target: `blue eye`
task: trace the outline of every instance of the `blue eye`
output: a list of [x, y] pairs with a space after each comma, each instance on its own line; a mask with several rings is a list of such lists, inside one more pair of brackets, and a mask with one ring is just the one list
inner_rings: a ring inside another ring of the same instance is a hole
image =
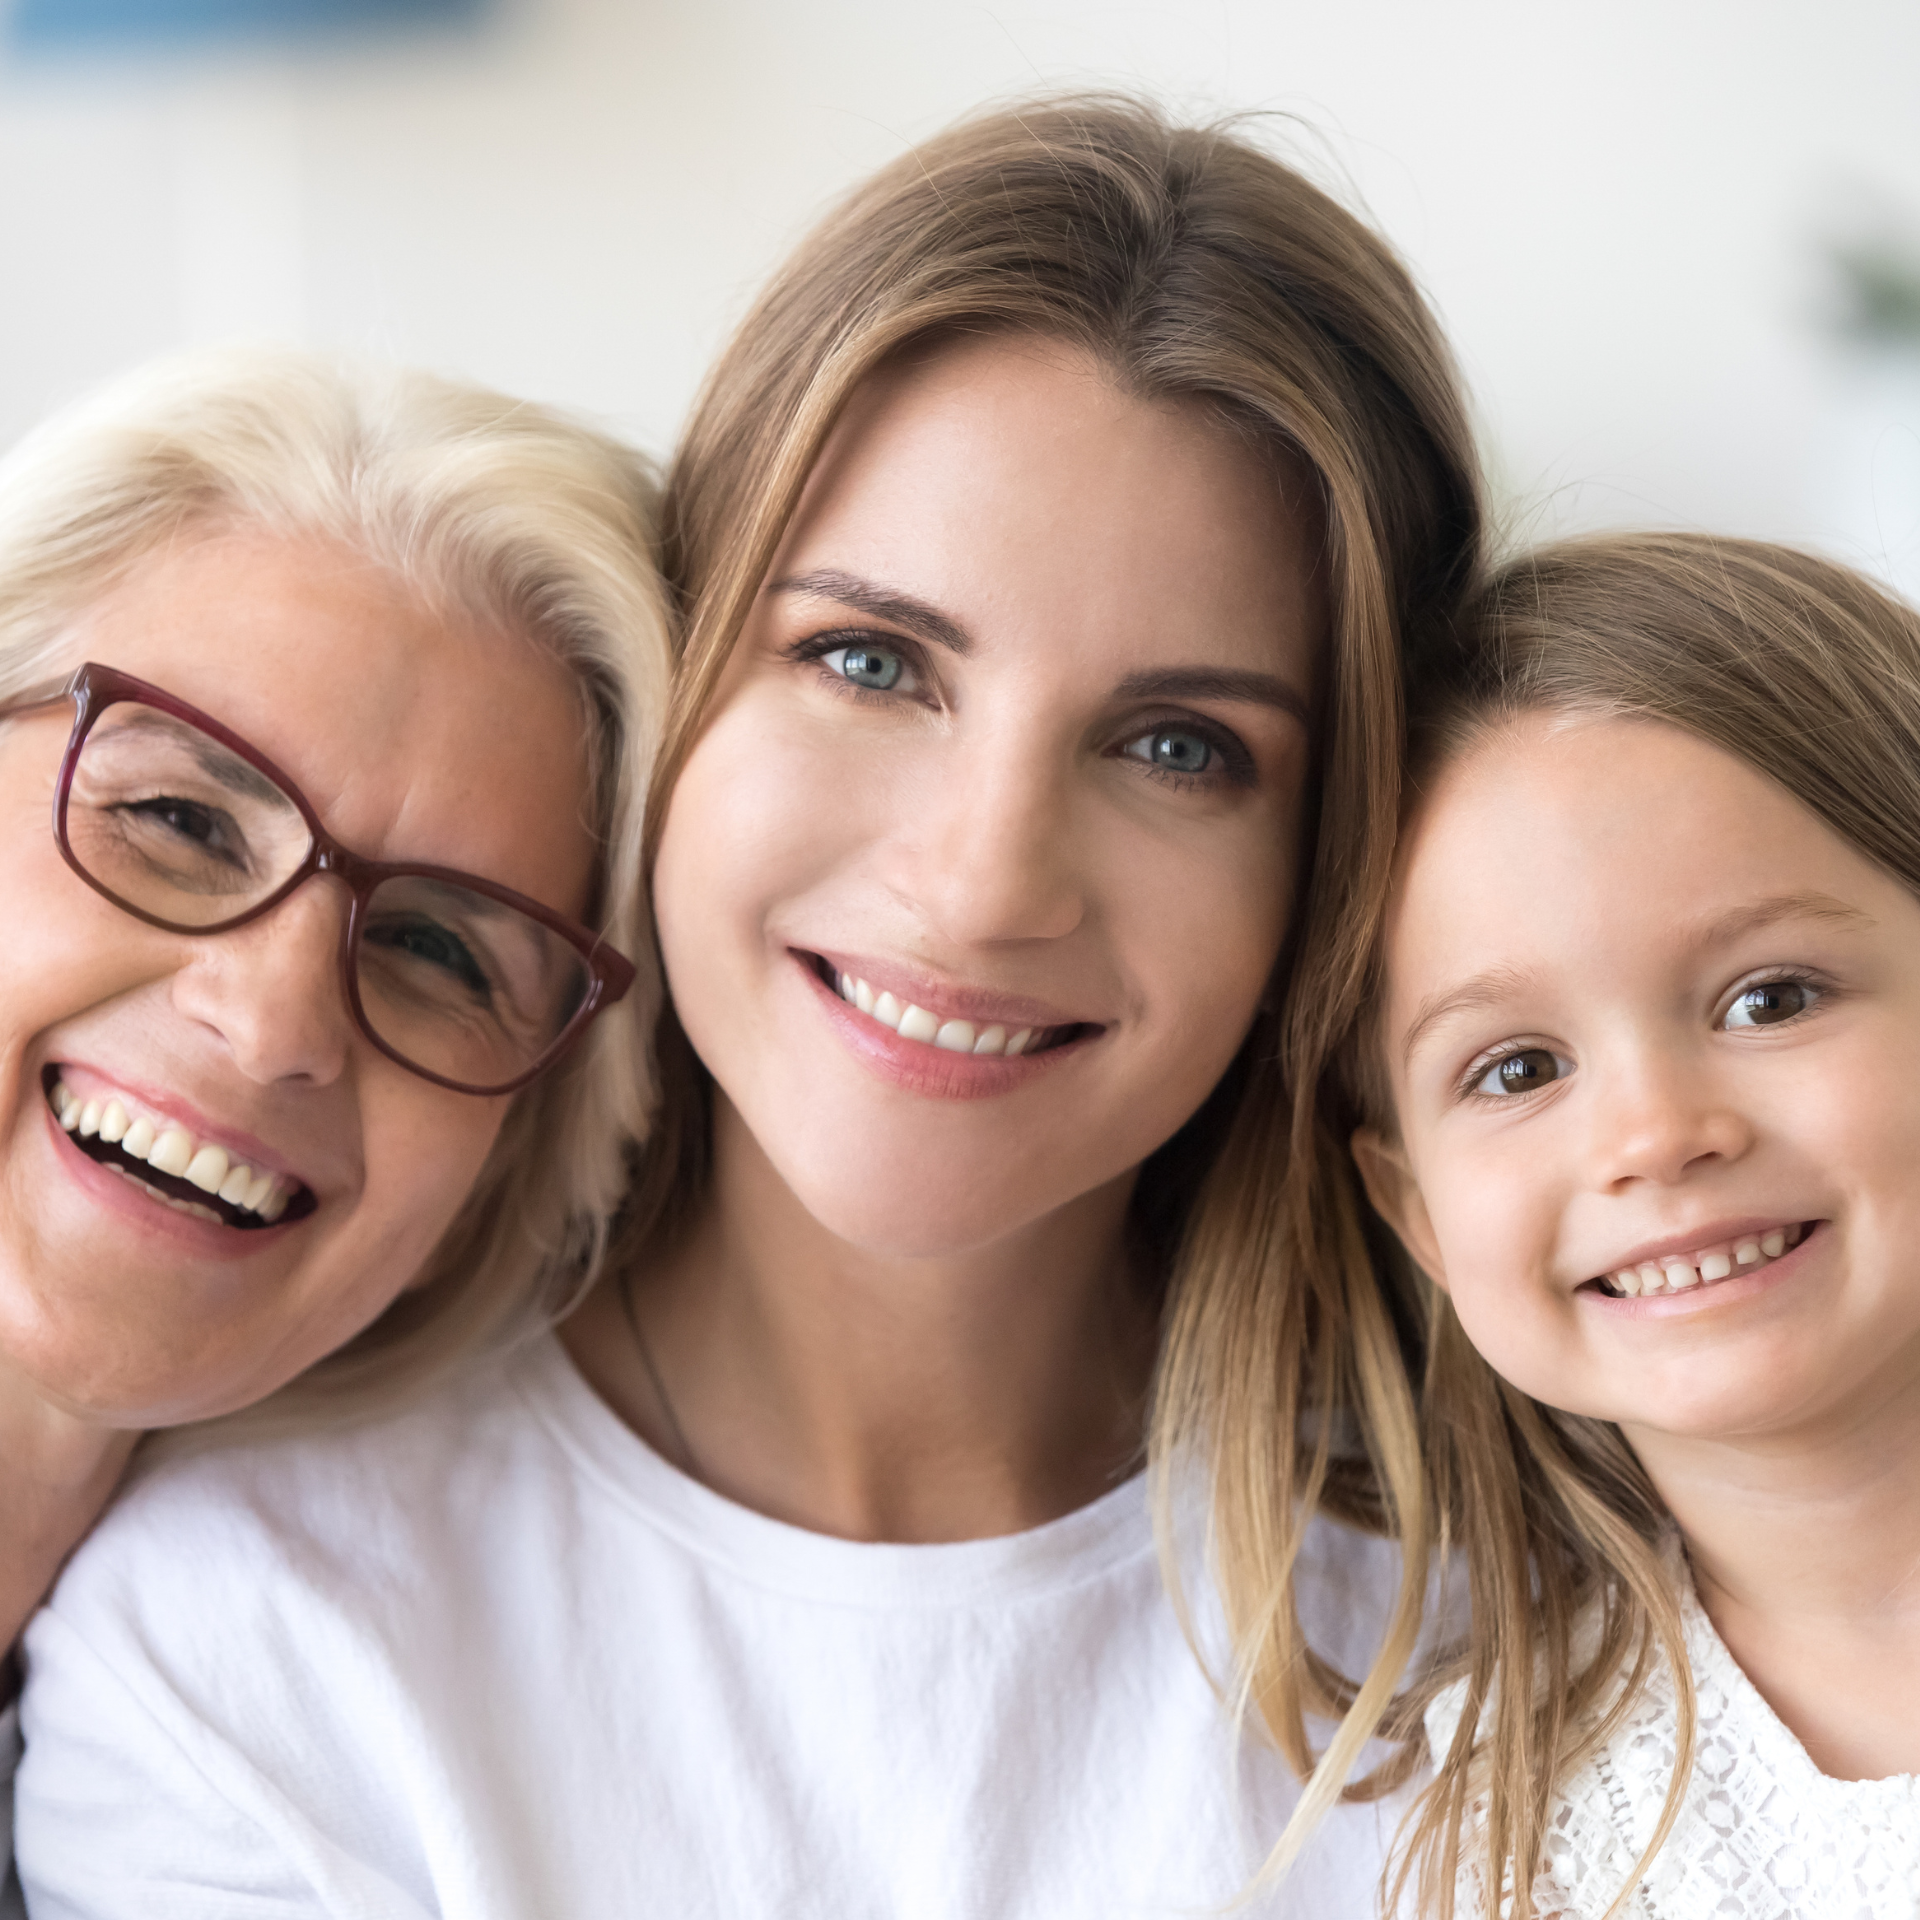
[[892, 649], [868, 642], [836, 649], [822, 656], [824, 664], [855, 686], [874, 691], [893, 691], [907, 676], [906, 662], [900, 654]]
[[1124, 753], [1169, 773], [1192, 777], [1214, 771], [1222, 756], [1208, 738], [1188, 728], [1164, 727], [1142, 735], [1125, 746]]
[[1471, 1091], [1485, 1096], [1506, 1097], [1532, 1092], [1563, 1078], [1572, 1072], [1572, 1063], [1544, 1048], [1526, 1048], [1501, 1057], [1476, 1078]]

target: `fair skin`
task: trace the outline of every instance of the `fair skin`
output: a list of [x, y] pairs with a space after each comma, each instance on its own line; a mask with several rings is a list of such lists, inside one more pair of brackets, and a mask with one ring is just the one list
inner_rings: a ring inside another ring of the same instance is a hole
[[[0, 952], [0, 1501], [0, 1647], [10, 1641], [65, 1555], [99, 1513], [142, 1430], [234, 1411], [281, 1386], [370, 1322], [416, 1274], [473, 1185], [510, 1103], [435, 1088], [376, 1051], [350, 1020], [338, 973], [345, 889], [321, 876], [262, 919], [224, 934], [191, 938], [145, 926], [87, 888], [64, 866], [48, 826], [57, 766], [73, 716], [70, 705], [0, 724], [0, 895], [10, 908]], [[587, 907], [594, 855], [585, 819], [579, 704], [567, 669], [526, 642], [459, 613], [431, 611], [391, 576], [333, 545], [236, 530], [176, 544], [144, 562], [75, 624], [63, 666], [90, 660], [137, 675], [218, 718], [283, 767], [340, 840], [369, 858], [425, 861], [482, 874], [576, 917]], [[281, 1224], [248, 1230], [194, 1216], [87, 1157], [52, 1116], [47, 1088], [58, 1077], [82, 1091], [119, 1089], [305, 1192]]]
[[[1137, 400], [1079, 354], [1041, 341], [997, 339], [946, 349], [868, 382], [825, 451], [671, 800], [654, 886], [667, 969], [680, 1021], [715, 1082], [712, 1190], [690, 1232], [645, 1271], [634, 1305], [701, 1478], [757, 1510], [848, 1539], [931, 1541], [1002, 1535], [1063, 1514], [1108, 1488], [1135, 1458], [1158, 1317], [1129, 1257], [1126, 1221], [1138, 1165], [1197, 1109], [1242, 1044], [1280, 952], [1296, 868], [1322, 613], [1305, 491], [1193, 405]], [[609, 1287], [569, 1327], [573, 1352], [603, 1395], [666, 1454], [678, 1446]]]
[[1399, 1138], [1365, 1132], [1355, 1148], [1374, 1200], [1453, 1303], [1467, 1336], [1503, 1376], [1547, 1405], [1619, 1424], [1680, 1526], [1702, 1603], [1741, 1667], [1824, 1772], [1854, 1780], [1920, 1770], [1920, 1315], [1920, 901], [1746, 762], [1660, 723], [1526, 714], [1443, 770], [1409, 824], [1390, 913], [1384, 1038]]

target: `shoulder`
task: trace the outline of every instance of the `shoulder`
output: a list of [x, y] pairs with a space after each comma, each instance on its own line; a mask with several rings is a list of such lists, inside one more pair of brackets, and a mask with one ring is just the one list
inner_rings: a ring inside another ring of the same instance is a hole
[[540, 1382], [541, 1356], [537, 1349], [468, 1372], [400, 1415], [261, 1441], [216, 1442], [139, 1475], [71, 1561], [50, 1599], [48, 1612], [90, 1638], [113, 1623], [162, 1622], [181, 1639], [267, 1625], [291, 1606], [308, 1615], [332, 1604], [378, 1604], [383, 1595], [417, 1594], [422, 1564], [472, 1551], [478, 1517], [510, 1504], [531, 1478], [560, 1470], [527, 1384]]
[[[1532, 1900], [1538, 1912], [1576, 1914], [1607, 1912], [1632, 1875], [1658, 1824], [1679, 1757], [1678, 1691], [1665, 1664], [1657, 1661], [1639, 1688], [1627, 1699], [1628, 1669], [1615, 1673], [1573, 1731], [1579, 1755], [1555, 1783]], [[1484, 1861], [1486, 1800], [1471, 1786], [1456, 1895], [1462, 1915], [1484, 1915], [1488, 1910]], [[1440, 1690], [1426, 1708], [1423, 1730], [1436, 1767], [1452, 1748], [1470, 1703], [1471, 1683], [1464, 1675]], [[1575, 1627], [1575, 1659], [1592, 1654], [1601, 1624], [1597, 1605]], [[1491, 1696], [1480, 1709], [1476, 1737], [1495, 1710]], [[1640, 1916], [1646, 1907], [1638, 1894], [1627, 1913]], [[1468, 1775], [1484, 1790], [1484, 1773]]]
[[[525, 1539], [524, 1516], [552, 1507], [572, 1468], [542, 1415], [541, 1347], [469, 1373], [398, 1417], [175, 1458], [141, 1477], [81, 1548], [29, 1629], [17, 1825], [23, 1877], [38, 1891], [150, 1873], [159, 1885], [213, 1848], [257, 1880], [258, 1910], [308, 1910], [288, 1891], [359, 1874], [349, 1836], [378, 1826], [380, 1808], [405, 1805], [405, 1737], [413, 1692], [472, 1697], [475, 1671], [459, 1629], [497, 1605]], [[356, 1894], [337, 1911], [387, 1912]], [[405, 1848], [382, 1868], [406, 1878]], [[217, 1903], [167, 1911], [229, 1912]], [[116, 1894], [99, 1911], [129, 1910]]]

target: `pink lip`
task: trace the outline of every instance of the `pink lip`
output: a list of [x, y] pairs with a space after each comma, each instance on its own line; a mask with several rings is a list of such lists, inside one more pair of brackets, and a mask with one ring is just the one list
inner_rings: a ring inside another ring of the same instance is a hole
[[[815, 949], [815, 953], [837, 971], [865, 981], [876, 993], [889, 992], [903, 1005], [914, 1004], [941, 1021], [966, 1020], [979, 1027], [1000, 1023], [1010, 1030], [1102, 1023], [1087, 1021], [1085, 1016], [1039, 1000], [970, 988], [917, 973], [888, 961]], [[804, 962], [806, 950], [791, 949]]]
[[[1655, 1320], [1738, 1305], [1799, 1277], [1799, 1267], [1808, 1248], [1823, 1244], [1829, 1223], [1816, 1220], [1799, 1244], [1751, 1271], [1685, 1289], [1681, 1293], [1633, 1297], [1616, 1297], [1585, 1285], [1574, 1296], [1590, 1309], [1625, 1318]], [[1696, 1239], [1683, 1243], [1665, 1242], [1668, 1251], [1679, 1252], [1711, 1242]], [[1736, 1228], [1733, 1235], [1720, 1234], [1718, 1238], [1736, 1237], [1750, 1228]]]
[[147, 1110], [177, 1122], [201, 1144], [216, 1143], [258, 1172], [269, 1171], [300, 1185], [310, 1184], [280, 1156], [256, 1137], [218, 1124], [171, 1093], [160, 1091], [139, 1080], [116, 1072], [110, 1077], [79, 1062], [62, 1062], [56, 1069], [59, 1078], [80, 1098], [106, 1097], [118, 1092], [131, 1093]]
[[247, 1230], [201, 1220], [151, 1199], [125, 1176], [83, 1154], [43, 1100], [44, 1118], [61, 1165], [99, 1204], [144, 1233], [171, 1240], [192, 1256], [235, 1263], [261, 1253], [301, 1223], [297, 1220]]
[[[846, 1002], [820, 978], [809, 958], [795, 952], [795, 965], [822, 1012], [852, 1053], [875, 1074], [909, 1092], [944, 1099], [988, 1098], [1015, 1091], [1077, 1056], [1099, 1036], [1097, 1031], [1039, 1053], [1013, 1057], [966, 1055], [905, 1039]], [[871, 985], [881, 987], [870, 975], [861, 974]]]

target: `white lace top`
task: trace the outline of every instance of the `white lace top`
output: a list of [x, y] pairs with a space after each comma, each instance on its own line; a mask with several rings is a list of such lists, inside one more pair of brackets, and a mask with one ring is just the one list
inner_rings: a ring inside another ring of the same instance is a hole
[[[1851, 1782], [1824, 1776], [1739, 1668], [1686, 1581], [1682, 1609], [1700, 1716], [1693, 1769], [1677, 1824], [1624, 1911], [1629, 1920], [1920, 1920], [1920, 1774]], [[1537, 1914], [1557, 1920], [1600, 1920], [1628, 1878], [1658, 1824], [1676, 1758], [1677, 1717], [1673, 1680], [1663, 1665], [1612, 1738], [1567, 1780], [1550, 1823], [1545, 1866], [1533, 1889]], [[1464, 1700], [1464, 1683], [1435, 1699], [1426, 1721], [1432, 1749], [1443, 1753], [1452, 1738]], [[1458, 1893], [1461, 1916], [1486, 1912], [1481, 1876], [1470, 1869]]]

